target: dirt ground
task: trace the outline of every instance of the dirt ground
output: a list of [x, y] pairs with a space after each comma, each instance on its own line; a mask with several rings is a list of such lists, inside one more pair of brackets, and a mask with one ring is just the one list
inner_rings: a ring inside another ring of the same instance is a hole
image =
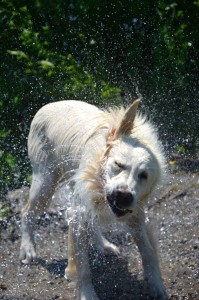
[[[20, 206], [27, 196], [28, 188], [23, 188], [7, 194], [10, 202], [11, 211], [7, 220], [0, 220], [0, 298], [5, 300], [30, 299], [40, 300], [45, 299], [61, 299], [66, 300], [75, 299], [76, 289], [76, 282], [68, 282], [64, 277], [64, 270], [67, 264], [67, 235], [68, 227], [65, 218], [65, 208], [62, 202], [52, 205], [48, 213], [41, 218], [36, 236], [38, 260], [30, 266], [21, 266], [19, 262], [20, 232]], [[199, 181], [199, 173], [179, 172], [168, 176], [166, 185], [160, 191], [160, 195], [153, 199], [146, 210], [148, 218], [153, 221], [158, 234], [162, 275], [170, 300], [186, 300], [199, 299]], [[91, 248], [91, 265], [94, 285], [101, 300], [112, 300], [116, 299], [125, 300], [136, 299], [141, 300], [150, 299], [148, 295], [147, 286], [142, 277], [142, 267], [138, 251], [129, 234], [122, 235], [118, 233], [111, 238], [122, 248], [122, 257], [108, 256], [102, 256]]]

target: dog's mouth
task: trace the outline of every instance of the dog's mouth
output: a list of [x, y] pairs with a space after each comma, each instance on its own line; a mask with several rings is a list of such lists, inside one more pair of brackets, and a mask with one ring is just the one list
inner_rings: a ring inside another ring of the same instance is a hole
[[110, 207], [112, 211], [117, 217], [121, 217], [126, 215], [128, 213], [132, 213], [132, 210], [125, 208], [120, 207], [119, 204], [116, 203], [116, 199], [111, 195], [107, 195], [107, 199]]

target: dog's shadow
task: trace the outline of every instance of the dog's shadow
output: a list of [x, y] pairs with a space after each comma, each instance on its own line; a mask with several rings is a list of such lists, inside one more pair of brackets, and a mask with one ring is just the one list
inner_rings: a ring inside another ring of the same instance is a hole
[[[111, 300], [115, 299], [122, 300], [129, 300], [133, 299], [140, 300], [149, 299], [146, 283], [142, 280], [138, 280], [137, 276], [129, 272], [128, 267], [128, 263], [127, 259], [123, 257], [119, 257], [112, 255], [101, 255], [94, 249], [90, 249], [90, 265], [93, 278], [93, 283], [100, 300]], [[43, 266], [42, 267], [46, 268], [48, 272], [57, 277], [64, 277], [65, 269], [67, 265], [67, 259], [48, 261], [38, 258], [36, 263]]]
[[146, 284], [143, 280], [139, 280], [137, 276], [129, 272], [128, 267], [128, 262], [127, 258], [123, 257], [119, 257], [114, 255], [108, 255], [104, 256], [100, 255], [94, 250], [92, 250], [90, 255], [91, 259], [90, 265], [91, 267], [93, 278], [93, 282], [98, 295], [99, 295], [100, 300], [111, 300], [115, 299], [122, 300], [130, 300], [134, 299], [139, 300], [150, 299], [148, 296], [148, 289]]
[[67, 266], [67, 259], [63, 259], [50, 261], [47, 261], [43, 259], [39, 258], [38, 257], [35, 261], [36, 266], [37, 265], [41, 265], [43, 267], [50, 273], [56, 277], [64, 277], [65, 273], [65, 269]]

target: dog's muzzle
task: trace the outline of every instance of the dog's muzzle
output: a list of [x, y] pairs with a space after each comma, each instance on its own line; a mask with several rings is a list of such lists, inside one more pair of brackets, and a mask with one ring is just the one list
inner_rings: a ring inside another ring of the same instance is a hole
[[135, 202], [134, 195], [130, 192], [126, 190], [119, 189], [119, 190], [114, 191], [110, 194], [107, 194], [107, 199], [110, 206], [113, 212], [117, 217], [121, 217], [127, 214], [128, 213], [132, 213], [132, 211], [133, 203]]

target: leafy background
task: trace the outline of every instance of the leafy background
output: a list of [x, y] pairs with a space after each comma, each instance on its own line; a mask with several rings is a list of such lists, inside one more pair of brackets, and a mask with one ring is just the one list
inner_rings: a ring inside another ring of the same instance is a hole
[[193, 0], [166, 1], [162, 0], [125, 1], [89, 0], [56, 0], [52, 1], [42, 0], [24, 1], [2, 0], [0, 4], [0, 134], [0, 181], [1, 199], [6, 191], [29, 183], [30, 167], [27, 155], [27, 136], [31, 120], [38, 109], [45, 104], [54, 101], [65, 99], [77, 99], [103, 106], [117, 104], [127, 104], [140, 95], [143, 99], [142, 109], [148, 113], [159, 128], [160, 134], [164, 144], [170, 152], [177, 149], [192, 155], [198, 152], [199, 130], [198, 122], [199, 114], [198, 87], [198, 16], [199, 0]]

